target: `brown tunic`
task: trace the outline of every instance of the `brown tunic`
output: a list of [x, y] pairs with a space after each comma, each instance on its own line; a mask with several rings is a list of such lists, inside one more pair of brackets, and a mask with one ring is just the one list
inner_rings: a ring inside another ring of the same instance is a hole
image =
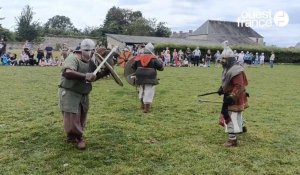
[[233, 96], [234, 102], [234, 104], [233, 105], [229, 105], [228, 108], [229, 111], [239, 112], [244, 110], [244, 109], [248, 107], [246, 92], [245, 88], [248, 84], [248, 82], [246, 76], [244, 72], [239, 72], [241, 73], [237, 75], [233, 77], [232, 77], [228, 84], [226, 84], [223, 88], [225, 93], [226, 93]]

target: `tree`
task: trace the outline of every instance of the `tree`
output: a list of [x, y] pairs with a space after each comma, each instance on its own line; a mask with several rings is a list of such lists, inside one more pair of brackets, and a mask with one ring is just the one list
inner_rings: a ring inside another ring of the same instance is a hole
[[123, 29], [125, 25], [127, 25], [126, 15], [125, 12], [127, 10], [124, 10], [120, 8], [113, 6], [114, 7], [110, 8], [106, 16], [103, 27], [104, 32], [107, 33], [119, 34], [123, 33]]
[[165, 26], [166, 22], [159, 22], [157, 26], [156, 25], [156, 19], [145, 19], [140, 11], [134, 11], [113, 6], [115, 7], [110, 8], [106, 16], [103, 27], [103, 36], [105, 33], [120, 34], [135, 35], [148, 36], [152, 36], [169, 37], [171, 33], [171, 30]]
[[3, 28], [0, 24], [0, 38], [4, 38], [4, 40], [13, 41], [15, 40], [15, 36], [13, 32], [11, 32], [7, 29]]
[[37, 22], [32, 22], [34, 13], [29, 5], [26, 5], [23, 9], [21, 13], [21, 16], [17, 17], [16, 18], [17, 25], [16, 36], [17, 40], [22, 41], [27, 40], [31, 41], [35, 40], [39, 38], [41, 33], [41, 27], [39, 23]]
[[45, 25], [46, 27], [58, 29], [67, 30], [74, 29], [74, 27], [70, 19], [70, 18], [63, 16], [57, 15], [53, 17], [49, 19], [48, 19], [47, 23]]
[[141, 17], [132, 22], [131, 24], [127, 26], [124, 32], [124, 34], [130, 35], [145, 36], [153, 36], [154, 32], [154, 30], [153, 26], [155, 26], [155, 21], [154, 19], [150, 20], [150, 19], [148, 20], [144, 18]]
[[[15, 38], [13, 33], [9, 31], [9, 30], [2, 27], [1, 22], [0, 24], [0, 38], [2, 38], [6, 40], [10, 40], [11, 41], [15, 39], [13, 38]], [[6, 18], [4, 18], [4, 17], [0, 17], [0, 21]], [[2, 8], [1, 6], [0, 9]]]
[[169, 37], [171, 35], [171, 31], [170, 28], [166, 27], [165, 24], [167, 23], [163, 22], [159, 22], [157, 26], [156, 27], [155, 32], [155, 36], [162, 37]]
[[139, 11], [134, 11], [113, 6], [108, 12], [105, 19], [103, 27], [103, 32], [105, 33], [122, 34], [127, 33], [126, 31], [129, 26], [133, 24], [134, 25], [136, 25], [136, 21], [143, 17], [141, 12]]
[[57, 15], [49, 19], [48, 20], [46, 24], [45, 22], [44, 29], [44, 33], [46, 34], [63, 35], [76, 35], [80, 34], [80, 31], [74, 27], [73, 23], [71, 21], [69, 17]]
[[97, 37], [105, 35], [103, 33], [103, 28], [101, 27], [87, 27], [83, 29], [82, 34], [86, 35], [87, 36]]

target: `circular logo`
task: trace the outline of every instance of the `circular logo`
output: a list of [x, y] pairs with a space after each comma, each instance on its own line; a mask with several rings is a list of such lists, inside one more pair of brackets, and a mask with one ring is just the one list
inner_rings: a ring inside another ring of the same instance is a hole
[[284, 11], [277, 11], [274, 16], [274, 19], [273, 19], [276, 26], [281, 27], [283, 27], [287, 25], [289, 21], [289, 17], [287, 13]]

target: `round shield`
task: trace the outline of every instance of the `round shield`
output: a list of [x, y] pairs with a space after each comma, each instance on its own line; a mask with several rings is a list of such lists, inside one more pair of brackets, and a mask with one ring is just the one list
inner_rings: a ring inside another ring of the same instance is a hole
[[125, 50], [121, 52], [117, 60], [118, 65], [120, 65], [123, 69], [125, 66], [126, 62], [132, 59], [133, 57], [131, 52], [127, 49], [127, 51], [125, 48]]
[[126, 80], [130, 85], [135, 86], [136, 86], [135, 81], [135, 71], [132, 67], [132, 66], [135, 61], [135, 59], [133, 58], [126, 62], [124, 70], [124, 76]]
[[[104, 64], [106, 67], [110, 72], [110, 73], [115, 81], [118, 85], [123, 86], [123, 83], [119, 77], [110, 64], [106, 61]], [[100, 54], [96, 53], [95, 52], [95, 57], [100, 64], [103, 60], [103, 58]]]

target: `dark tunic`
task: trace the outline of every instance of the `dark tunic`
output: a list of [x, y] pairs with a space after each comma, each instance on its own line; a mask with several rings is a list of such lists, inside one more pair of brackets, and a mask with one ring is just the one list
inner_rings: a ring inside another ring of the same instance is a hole
[[132, 66], [133, 69], [136, 70], [136, 84], [139, 85], [149, 84], [156, 85], [158, 84], [157, 76], [157, 72], [156, 70], [162, 71], [164, 69], [163, 67], [163, 63], [156, 58], [157, 57], [151, 54], [142, 54], [137, 56], [136, 55], [135, 61]]

